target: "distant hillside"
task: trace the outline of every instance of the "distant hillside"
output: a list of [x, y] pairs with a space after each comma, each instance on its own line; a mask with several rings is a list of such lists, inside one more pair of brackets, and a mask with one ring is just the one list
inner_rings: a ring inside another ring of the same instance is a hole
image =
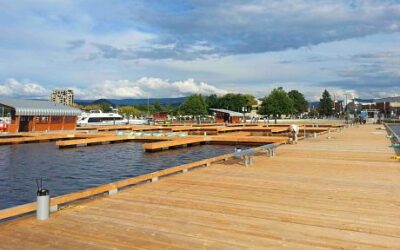
[[102, 104], [106, 103], [114, 106], [135, 105], [147, 105], [147, 103], [152, 104], [156, 103], [157, 101], [162, 105], [168, 105], [177, 106], [184, 102], [184, 100], [188, 97], [180, 97], [178, 98], [161, 98], [139, 99], [109, 99], [87, 100], [75, 100], [75, 104], [76, 103], [80, 105]]

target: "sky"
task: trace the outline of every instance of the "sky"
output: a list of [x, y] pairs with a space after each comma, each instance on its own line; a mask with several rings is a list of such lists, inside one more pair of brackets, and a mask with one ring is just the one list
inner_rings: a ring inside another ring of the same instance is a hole
[[204, 0], [112, 0], [20, 0], [16, 1], [0, 0], [0, 98], [47, 98], [52, 89], [65, 88], [73, 89], [77, 99], [117, 98], [178, 97], [198, 93], [205, 95], [214, 94], [222, 95], [229, 92], [254, 94], [257, 98], [265, 96], [274, 88], [282, 86], [286, 90], [296, 89], [304, 93], [309, 101], [319, 100], [322, 90], [326, 89], [338, 99], [358, 97], [369, 98], [400, 95], [400, 0], [232, 0], [226, 1]]

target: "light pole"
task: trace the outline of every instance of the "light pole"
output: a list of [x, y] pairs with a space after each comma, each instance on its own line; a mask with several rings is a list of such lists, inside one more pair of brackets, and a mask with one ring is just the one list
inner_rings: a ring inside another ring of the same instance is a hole
[[246, 107], [244, 107], [246, 106], [242, 107], [243, 117], [243, 123], [246, 123], [245, 114], [247, 111]]

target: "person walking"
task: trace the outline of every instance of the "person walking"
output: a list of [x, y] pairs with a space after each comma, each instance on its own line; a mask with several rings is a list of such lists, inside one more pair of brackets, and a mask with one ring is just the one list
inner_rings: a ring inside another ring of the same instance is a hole
[[289, 128], [289, 132], [291, 136], [292, 140], [292, 141], [294, 144], [297, 143], [298, 140], [299, 126], [295, 124], [291, 124]]

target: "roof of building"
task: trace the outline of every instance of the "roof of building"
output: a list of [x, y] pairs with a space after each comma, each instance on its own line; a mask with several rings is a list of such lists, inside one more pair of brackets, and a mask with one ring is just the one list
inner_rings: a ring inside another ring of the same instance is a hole
[[357, 103], [364, 104], [372, 104], [376, 101], [373, 99], [368, 99], [354, 98], [353, 101]]
[[211, 112], [212, 111], [223, 113], [226, 113], [230, 115], [231, 116], [243, 116], [243, 114], [238, 112], [233, 111], [225, 109], [220, 109], [210, 108]]
[[15, 109], [16, 115], [21, 116], [77, 116], [82, 112], [78, 109], [67, 106], [53, 102], [45, 100], [32, 100], [10, 99], [0, 99], [0, 104]]

